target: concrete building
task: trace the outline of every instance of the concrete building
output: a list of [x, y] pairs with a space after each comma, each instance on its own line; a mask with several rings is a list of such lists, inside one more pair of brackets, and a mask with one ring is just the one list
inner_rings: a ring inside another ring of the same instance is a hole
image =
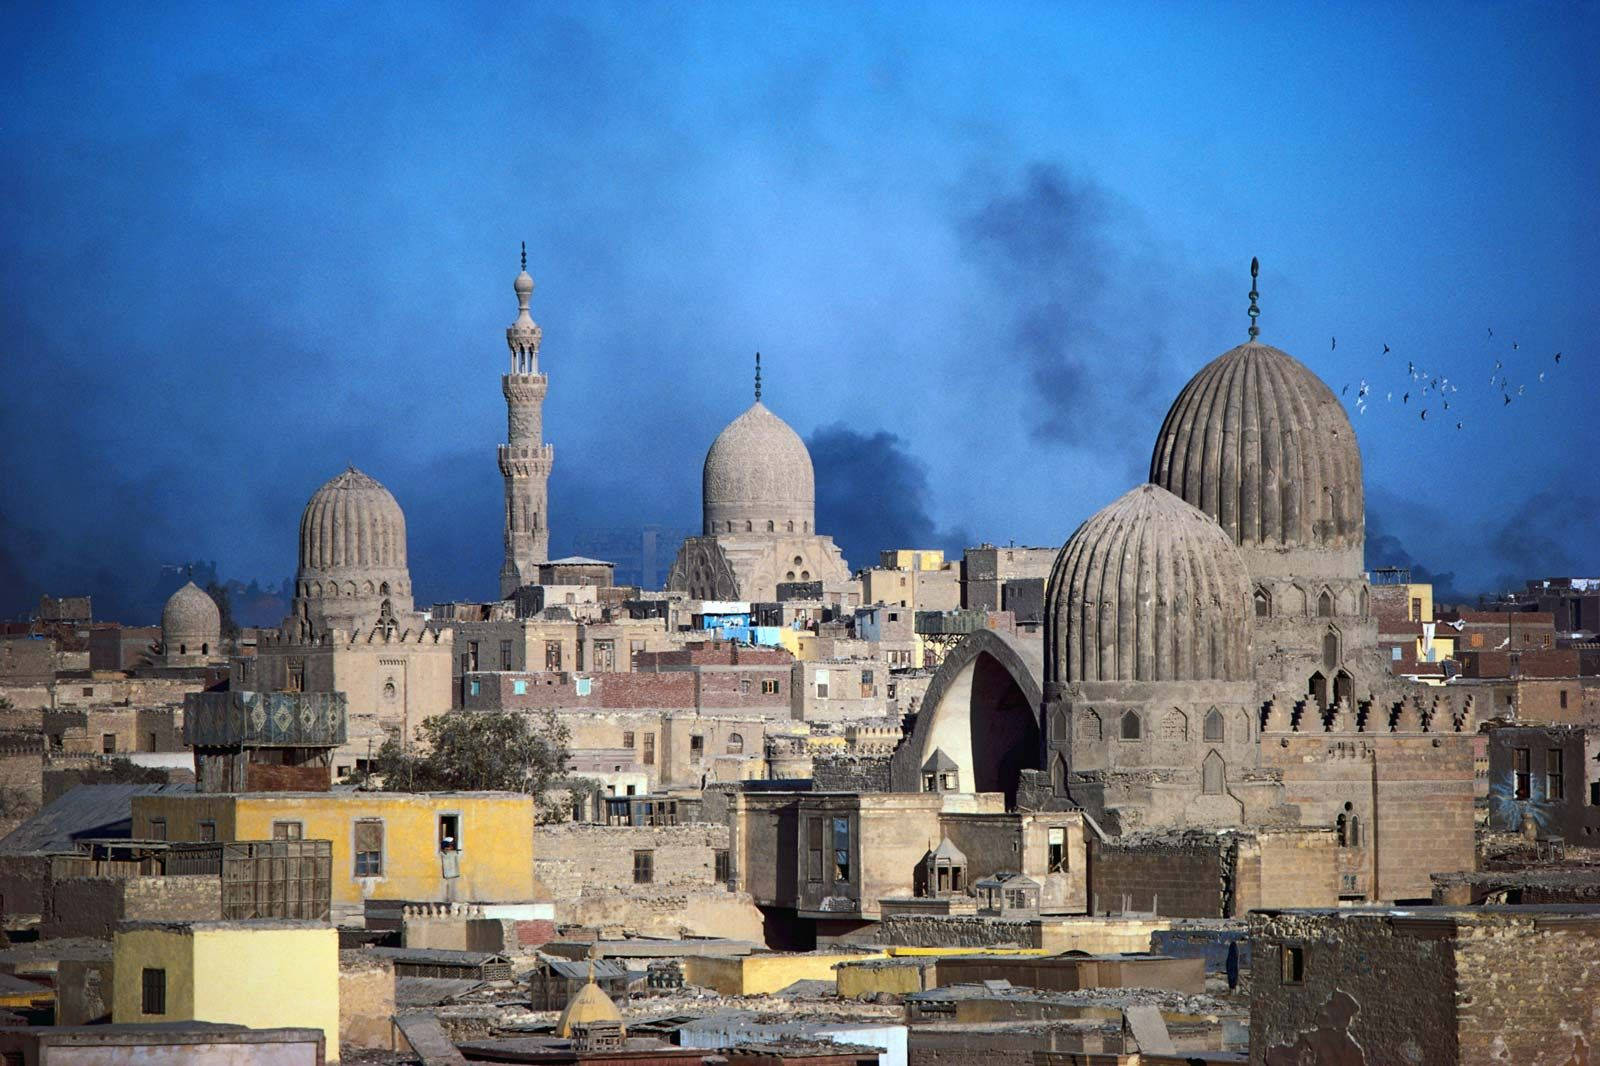
[[850, 570], [833, 540], [815, 529], [815, 477], [810, 454], [800, 436], [761, 402], [760, 366], [757, 358], [755, 403], [721, 431], [708, 451], [703, 472], [703, 534], [683, 542], [666, 586], [698, 599], [776, 601], [780, 583], [820, 583], [824, 594], [850, 584]]
[[1504, 832], [1531, 833], [1542, 839], [1553, 838], [1584, 847], [1600, 847], [1600, 737], [1595, 730], [1572, 726], [1505, 726], [1489, 731], [1489, 826]]
[[984, 544], [965, 549], [961, 566], [961, 607], [970, 610], [996, 611], [1004, 608], [1005, 588], [1014, 581], [1044, 580], [1048, 578], [1060, 549], [1056, 547], [1026, 547], [1011, 545], [1000, 547]]
[[1427, 1066], [1463, 1063], [1567, 1063], [1583, 1061], [1600, 1036], [1600, 1019], [1593, 1007], [1600, 998], [1600, 907], [1487, 906], [1474, 908], [1302, 910], [1264, 910], [1251, 915], [1252, 965], [1249, 1062], [1263, 1066], [1286, 1066], [1306, 1062], [1377, 1065], [1398, 1062]]
[[337, 930], [324, 922], [273, 920], [245, 922], [137, 922], [125, 924], [114, 937], [114, 1022], [118, 1024], [203, 1021], [229, 1023], [261, 1028], [308, 1028], [322, 1031], [328, 1060], [339, 1059], [339, 955]]
[[539, 359], [542, 331], [530, 316], [530, 302], [535, 283], [526, 270], [526, 249], [523, 245], [522, 268], [513, 285], [519, 306], [518, 318], [506, 331], [511, 367], [502, 378], [502, 389], [507, 405], [507, 442], [498, 448], [498, 464], [505, 482], [506, 501], [504, 526], [505, 558], [500, 574], [500, 597], [509, 598], [519, 587], [540, 582], [539, 566], [548, 560], [548, 480], [553, 464], [553, 446], [542, 440], [542, 407], [548, 388], [548, 377], [540, 370]]

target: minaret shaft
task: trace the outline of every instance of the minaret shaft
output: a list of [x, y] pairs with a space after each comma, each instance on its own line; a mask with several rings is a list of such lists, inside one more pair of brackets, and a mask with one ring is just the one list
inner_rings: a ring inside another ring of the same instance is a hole
[[539, 370], [538, 360], [541, 332], [528, 311], [534, 283], [527, 273], [524, 247], [523, 270], [516, 279], [515, 289], [519, 302], [519, 319], [506, 331], [511, 360], [508, 374], [502, 375], [502, 391], [507, 403], [507, 443], [498, 446], [498, 465], [505, 480], [506, 500], [504, 519], [505, 558], [500, 575], [500, 596], [507, 599], [521, 586], [538, 582], [538, 564], [548, 561], [548, 479], [553, 463], [553, 447], [542, 440], [542, 408], [549, 381]]

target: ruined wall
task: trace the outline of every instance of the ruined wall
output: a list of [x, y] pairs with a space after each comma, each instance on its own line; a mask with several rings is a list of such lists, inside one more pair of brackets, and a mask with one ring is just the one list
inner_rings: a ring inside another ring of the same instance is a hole
[[1462, 928], [1455, 943], [1459, 987], [1456, 998], [1459, 1051], [1462, 1062], [1495, 1062], [1561, 1065], [1591, 1060], [1600, 1037], [1600, 920], [1546, 922], [1530, 915], [1470, 923]]
[[221, 879], [215, 875], [176, 875], [172, 876], [67, 878], [53, 882], [50, 907], [41, 932], [47, 937], [110, 937], [121, 921], [221, 920]]
[[818, 754], [813, 757], [813, 788], [817, 791], [880, 792], [893, 791], [890, 769], [890, 757], [886, 755], [857, 755], [841, 753]]
[[[1259, 1066], [1290, 1066], [1302, 1062], [1340, 1063], [1349, 1066], [1407, 1063], [1413, 1066], [1436, 1066], [1483, 1059], [1460, 1059], [1454, 1023], [1457, 963], [1449, 940], [1413, 935], [1396, 935], [1387, 915], [1341, 916], [1318, 913], [1257, 913], [1250, 918], [1252, 943], [1250, 1061]], [[1303, 951], [1304, 966], [1300, 983], [1285, 980], [1281, 952], [1290, 945]]]
[[914, 947], [1010, 947], [1035, 948], [1040, 946], [1040, 923], [1036, 921], [960, 916], [885, 915], [879, 923], [876, 940], [880, 944]]
[[586, 891], [578, 897], [556, 901], [557, 922], [562, 925], [575, 925], [617, 933], [659, 937], [714, 936], [748, 941], [757, 945], [764, 944], [763, 917], [749, 895], [717, 887], [676, 886], [654, 890], [641, 885], [637, 891]]
[[1090, 838], [1090, 905], [1092, 913], [1152, 913], [1176, 917], [1227, 917], [1231, 901], [1233, 874], [1228, 840], [1204, 831], [1115, 839], [1105, 842]]
[[392, 961], [358, 951], [341, 951], [339, 959], [339, 1038], [342, 1045], [357, 1047], [392, 1049], [394, 1045], [391, 1017], [395, 1011], [395, 979]]

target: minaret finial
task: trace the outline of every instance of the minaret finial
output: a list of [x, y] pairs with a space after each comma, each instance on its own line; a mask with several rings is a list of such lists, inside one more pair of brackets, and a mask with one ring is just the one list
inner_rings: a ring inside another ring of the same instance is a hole
[[1260, 312], [1257, 302], [1259, 295], [1256, 285], [1256, 281], [1259, 271], [1259, 261], [1257, 257], [1252, 257], [1251, 267], [1252, 287], [1249, 293], [1250, 304], [1248, 312], [1250, 323], [1248, 334], [1252, 342], [1258, 337], [1260, 332], [1257, 322]]
[[521, 269], [526, 272], [526, 243], [524, 240], [521, 244]]
[[761, 377], [761, 357], [758, 351], [755, 357], [755, 386], [754, 393], [756, 402], [760, 402], [762, 394]]

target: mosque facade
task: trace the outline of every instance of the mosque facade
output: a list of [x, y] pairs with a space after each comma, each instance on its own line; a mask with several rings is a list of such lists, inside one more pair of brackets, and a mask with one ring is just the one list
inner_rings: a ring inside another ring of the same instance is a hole
[[772, 601], [778, 598], [778, 585], [786, 583], [820, 583], [825, 593], [840, 589], [851, 580], [850, 568], [830, 536], [821, 535], [815, 528], [815, 473], [808, 449], [796, 431], [762, 403], [759, 354], [756, 367], [755, 402], [720, 432], [707, 452], [703, 470], [703, 534], [685, 540], [669, 574], [667, 588], [701, 600]]
[[917, 792], [937, 765], [966, 791], [1002, 791], [1011, 805], [1082, 808], [1110, 835], [1149, 831], [1277, 826], [1336, 827], [1340, 841], [1342, 888], [1349, 899], [1405, 899], [1428, 895], [1427, 872], [1473, 866], [1473, 697], [1393, 678], [1383, 666], [1363, 563], [1364, 517], [1360, 448], [1334, 392], [1291, 355], [1259, 342], [1253, 287], [1249, 341], [1207, 363], [1179, 393], [1156, 436], [1149, 479], [1083, 522], [1059, 552], [1047, 585], [1042, 656], [1004, 634], [981, 634], [948, 658], [931, 682], [912, 734], [893, 757], [895, 789]]

